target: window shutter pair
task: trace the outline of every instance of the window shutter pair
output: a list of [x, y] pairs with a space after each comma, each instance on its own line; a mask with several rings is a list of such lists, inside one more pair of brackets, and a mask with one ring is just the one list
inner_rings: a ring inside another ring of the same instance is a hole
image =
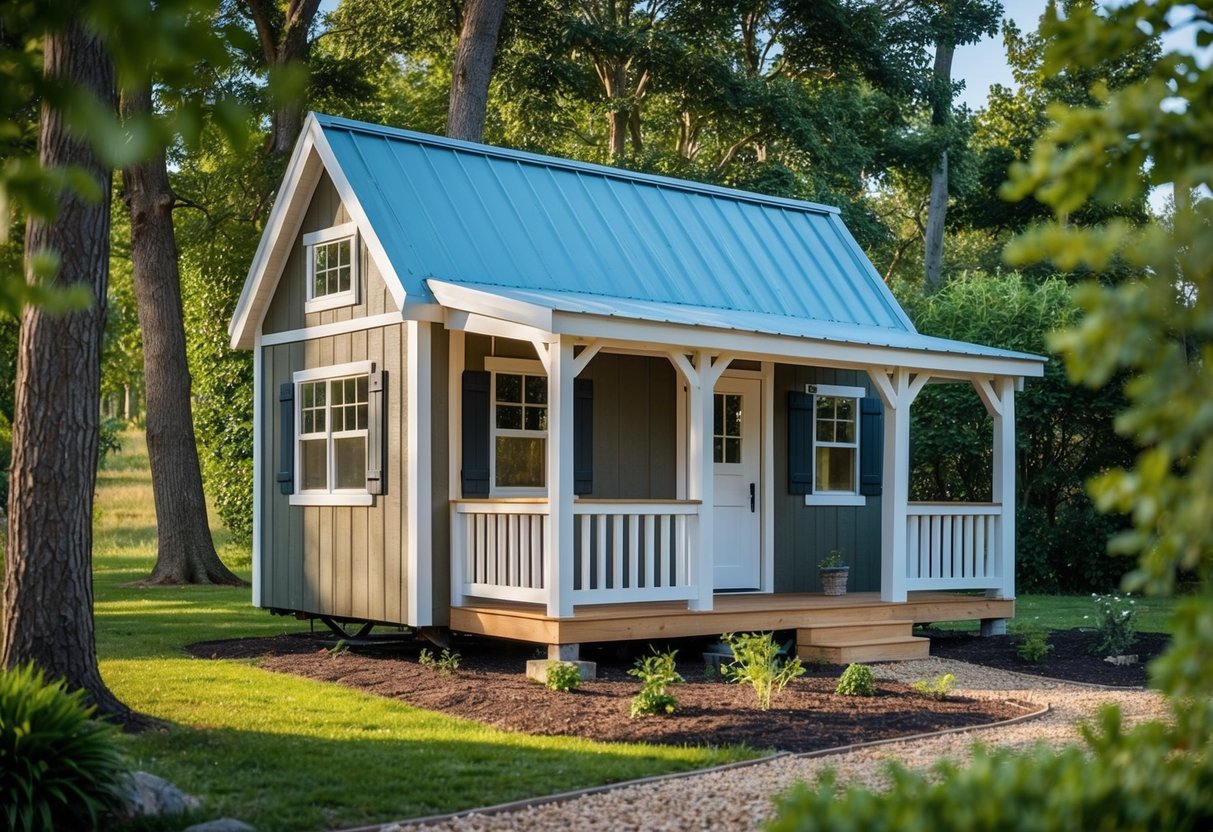
[[[463, 497], [487, 497], [490, 491], [491, 393], [491, 374], [486, 371], [464, 371], [462, 382], [462, 459], [461, 484]], [[574, 379], [573, 413], [574, 431], [574, 494], [584, 495], [592, 492], [593, 470], [593, 387], [590, 379]]]
[[[814, 465], [813, 440], [814, 436], [813, 395], [792, 389], [788, 395], [788, 494], [809, 495], [813, 490]], [[883, 406], [880, 398], [868, 397], [860, 400], [860, 472], [859, 493], [864, 496], [879, 496], [882, 492], [883, 458]]]
[[[386, 475], [387, 459], [387, 380], [388, 374], [386, 370], [372, 370], [368, 378], [368, 421], [366, 486], [369, 494], [382, 495], [387, 493]], [[280, 384], [279, 393], [279, 463], [277, 477], [281, 493], [290, 495], [294, 492], [295, 476], [294, 468], [295, 454], [295, 419], [294, 382]]]

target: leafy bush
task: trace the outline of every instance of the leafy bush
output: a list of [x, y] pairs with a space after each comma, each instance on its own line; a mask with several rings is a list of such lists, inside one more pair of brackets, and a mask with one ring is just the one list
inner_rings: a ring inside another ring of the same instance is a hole
[[779, 692], [794, 678], [803, 674], [805, 670], [797, 656], [785, 661], [779, 661], [779, 648], [771, 633], [753, 633], [744, 635], [722, 634], [722, 641], [732, 649], [733, 661], [722, 668], [722, 674], [732, 682], [753, 686], [760, 710], [768, 710], [774, 694]]
[[874, 677], [870, 667], [864, 664], [852, 663], [844, 671], [841, 675], [835, 692], [842, 695], [871, 697], [875, 695], [875, 686]]
[[670, 651], [663, 654], [658, 653], [638, 659], [628, 674], [639, 679], [642, 684], [641, 690], [631, 702], [630, 717], [673, 713], [677, 706], [676, 698], [667, 691], [669, 686], [684, 682], [683, 677], [677, 672], [675, 660], [677, 651]]
[[1093, 594], [1092, 598], [1095, 608], [1095, 621], [1100, 639], [1091, 651], [1097, 656], [1123, 656], [1136, 640], [1137, 630], [1137, 612], [1134, 599], [1117, 595], [1110, 596]]
[[916, 693], [937, 700], [945, 699], [955, 683], [955, 678], [952, 673], [935, 676], [929, 683], [925, 680], [917, 680], [910, 686]]
[[62, 681], [48, 683], [42, 671], [29, 664], [0, 673], [0, 816], [7, 830], [37, 830], [97, 828], [102, 815], [120, 804], [121, 786], [128, 767], [117, 745], [117, 728], [91, 719], [94, 708], [85, 705], [82, 689], [68, 693]]
[[1036, 622], [1030, 621], [1017, 621], [1013, 626], [1015, 634], [1021, 639], [1016, 648], [1017, 654], [1023, 661], [1033, 664], [1039, 664], [1052, 652], [1053, 646], [1049, 643], [1047, 630]]
[[418, 663], [422, 666], [434, 670], [443, 675], [450, 675], [459, 669], [461, 658], [460, 654], [447, 648], [443, 649], [441, 655], [437, 658], [428, 648], [424, 648], [419, 652]]
[[580, 670], [574, 662], [557, 661], [553, 660], [548, 662], [546, 666], [546, 677], [545, 686], [552, 691], [568, 692], [577, 689], [581, 683]]

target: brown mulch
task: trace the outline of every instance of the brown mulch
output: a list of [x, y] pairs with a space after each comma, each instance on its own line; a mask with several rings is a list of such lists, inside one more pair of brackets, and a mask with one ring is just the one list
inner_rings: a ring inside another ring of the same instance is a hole
[[1147, 663], [1168, 647], [1170, 636], [1159, 633], [1138, 633], [1136, 640], [1126, 653], [1138, 656], [1137, 664], [1119, 665], [1108, 662], [1095, 652], [1101, 638], [1095, 630], [1052, 630], [1048, 637], [1052, 650], [1043, 662], [1032, 664], [1019, 657], [1017, 650], [1022, 638], [1016, 635], [981, 638], [973, 634], [928, 629], [919, 633], [931, 637], [931, 655], [1030, 674], [1079, 682], [1112, 686], [1141, 687], [1147, 684]]
[[941, 701], [920, 696], [903, 684], [877, 677], [877, 696], [868, 698], [834, 694], [841, 666], [813, 667], [777, 694], [769, 711], [758, 711], [752, 689], [707, 677], [700, 656], [704, 642], [679, 642], [680, 672], [687, 681], [670, 689], [679, 702], [674, 715], [629, 718], [629, 705], [640, 684], [626, 673], [643, 647], [583, 650], [583, 659], [598, 661], [598, 677], [569, 693], [553, 692], [524, 677], [525, 660], [539, 656], [531, 646], [462, 638], [454, 646], [462, 658], [458, 671], [446, 675], [417, 663], [423, 643], [360, 646], [333, 653], [333, 638], [300, 634], [267, 638], [198, 643], [187, 648], [198, 658], [257, 659], [264, 669], [331, 682], [512, 731], [538, 735], [571, 735], [599, 741], [723, 746], [743, 745], [758, 749], [803, 752], [949, 729], [976, 726], [1023, 715], [1028, 708], [1013, 703], [951, 695]]

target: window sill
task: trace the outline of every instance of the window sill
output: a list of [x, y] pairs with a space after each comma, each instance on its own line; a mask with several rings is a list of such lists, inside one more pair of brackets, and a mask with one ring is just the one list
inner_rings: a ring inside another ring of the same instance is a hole
[[304, 309], [305, 313], [314, 313], [338, 308], [356, 306], [358, 301], [355, 292], [351, 291], [321, 297], [305, 301]]
[[370, 506], [374, 504], [374, 496], [368, 493], [304, 493], [289, 495], [289, 505], [312, 506]]
[[853, 494], [826, 494], [810, 494], [805, 496], [805, 506], [865, 506], [867, 501], [865, 496]]

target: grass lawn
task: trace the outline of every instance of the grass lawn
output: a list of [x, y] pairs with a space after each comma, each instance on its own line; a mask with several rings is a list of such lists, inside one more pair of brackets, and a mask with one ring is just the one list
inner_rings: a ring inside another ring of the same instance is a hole
[[[1051, 630], [1078, 629], [1094, 629], [1096, 625], [1094, 604], [1090, 595], [1019, 595], [1016, 599], [1016, 616], [1013, 621], [1031, 621]], [[1133, 596], [1133, 603], [1138, 613], [1138, 631], [1172, 633], [1171, 614], [1177, 599]], [[979, 622], [974, 621], [938, 622], [937, 627], [955, 630], [978, 630]]]
[[[104, 680], [125, 703], [171, 723], [171, 730], [123, 739], [138, 768], [158, 774], [206, 800], [195, 820], [223, 816], [239, 817], [262, 830], [301, 830], [349, 827], [444, 812], [605, 783], [729, 762], [756, 756], [753, 750], [600, 744], [572, 738], [542, 738], [504, 732], [339, 687], [263, 671], [253, 662], [195, 660], [184, 655], [183, 644], [228, 637], [275, 634], [302, 627], [300, 623], [251, 608], [248, 588], [131, 588], [123, 585], [149, 575], [155, 556], [155, 521], [143, 434], [127, 433], [122, 452], [99, 472], [94, 560], [98, 651]], [[250, 554], [216, 527], [215, 538], [226, 563], [248, 579]]]

